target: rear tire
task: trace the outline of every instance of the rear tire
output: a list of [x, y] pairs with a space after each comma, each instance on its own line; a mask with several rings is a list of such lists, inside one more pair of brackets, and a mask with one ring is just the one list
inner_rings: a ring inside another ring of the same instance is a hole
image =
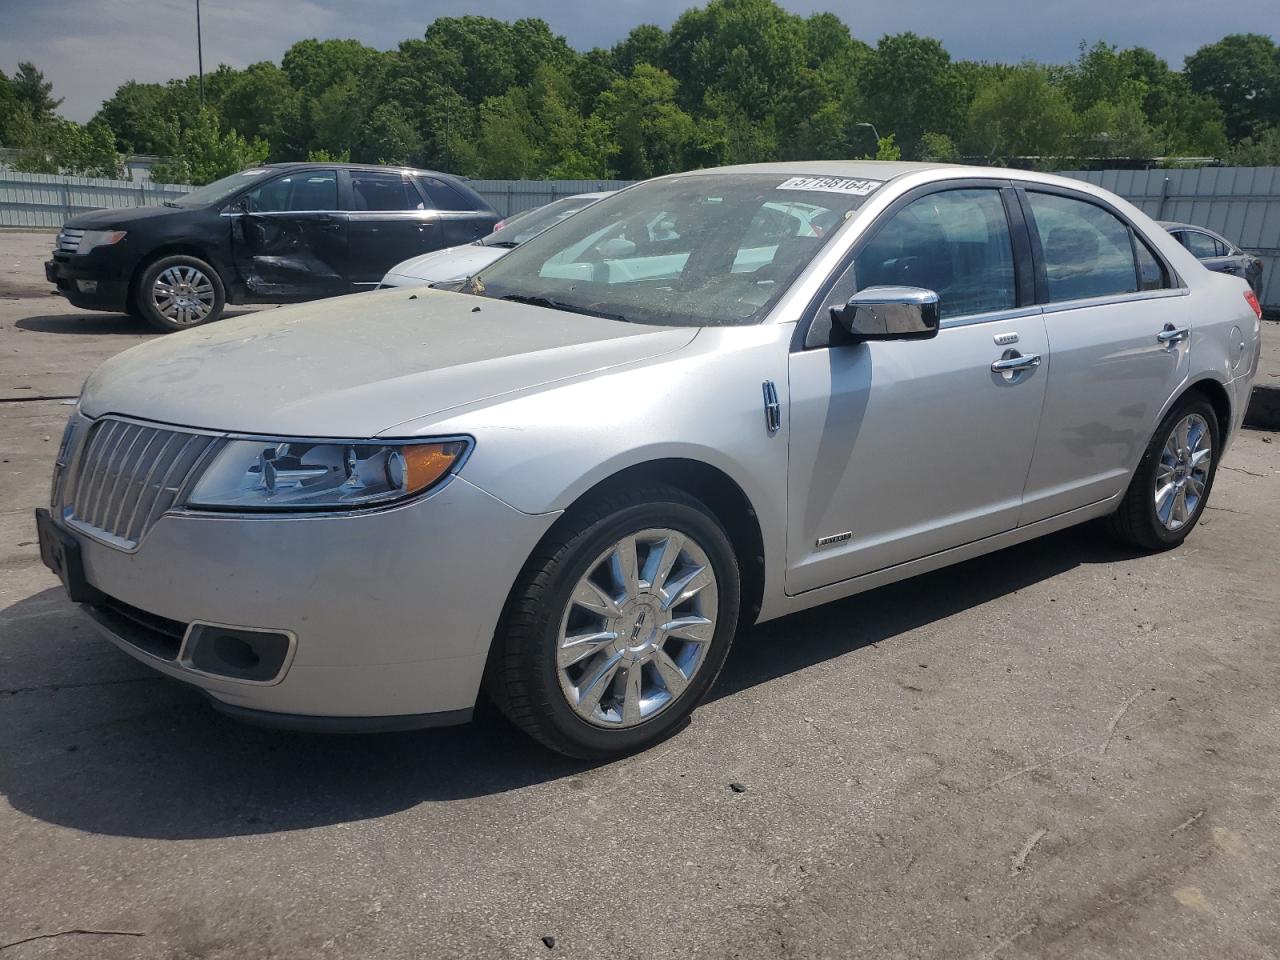
[[485, 689], [502, 712], [529, 735], [551, 749], [571, 757], [598, 760], [626, 755], [658, 742], [686, 720], [711, 687], [724, 662], [738, 624], [741, 579], [736, 557], [726, 532], [704, 504], [679, 489], [660, 485], [595, 500], [575, 509], [529, 558], [509, 598], [493, 644]]
[[204, 260], [186, 254], [163, 257], [148, 265], [143, 271], [136, 286], [133, 305], [139, 315], [154, 327], [165, 332], [183, 330], [219, 319], [225, 306], [225, 290], [218, 272]]
[[1109, 519], [1111, 533], [1120, 541], [1147, 551], [1167, 550], [1180, 545], [1197, 523], [1206, 505], [1216, 474], [1220, 440], [1217, 414], [1211, 404], [1198, 393], [1191, 393], [1180, 401], [1161, 421], [1146, 449], [1119, 508]]

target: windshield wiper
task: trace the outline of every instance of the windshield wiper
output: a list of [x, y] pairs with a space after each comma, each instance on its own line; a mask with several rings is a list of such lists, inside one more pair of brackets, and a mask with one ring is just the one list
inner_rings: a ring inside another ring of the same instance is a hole
[[625, 322], [631, 322], [624, 316], [595, 310], [559, 301], [540, 295], [509, 294], [498, 298], [502, 300], [591, 316]]
[[485, 246], [503, 248], [514, 248], [519, 245], [517, 241], [496, 241], [498, 242], [484, 243]]

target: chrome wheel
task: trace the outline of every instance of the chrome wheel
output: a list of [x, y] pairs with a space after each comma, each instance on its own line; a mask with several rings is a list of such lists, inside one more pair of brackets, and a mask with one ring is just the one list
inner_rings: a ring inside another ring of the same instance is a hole
[[200, 269], [191, 265], [177, 264], [164, 270], [157, 276], [152, 285], [151, 296], [154, 307], [164, 317], [175, 324], [194, 325], [204, 321], [213, 310], [216, 298], [213, 283]]
[[1194, 517], [1207, 487], [1213, 456], [1211, 431], [1205, 418], [1193, 412], [1179, 421], [1170, 433], [1162, 450], [1155, 472], [1154, 501], [1157, 518], [1166, 529], [1173, 531], [1180, 529]]
[[598, 556], [577, 583], [561, 620], [556, 653], [560, 689], [579, 717], [596, 726], [615, 729], [634, 726], [655, 716], [681, 697], [703, 664], [715, 634], [718, 600], [716, 577], [707, 554], [692, 538], [671, 529], [648, 529], [626, 537]]

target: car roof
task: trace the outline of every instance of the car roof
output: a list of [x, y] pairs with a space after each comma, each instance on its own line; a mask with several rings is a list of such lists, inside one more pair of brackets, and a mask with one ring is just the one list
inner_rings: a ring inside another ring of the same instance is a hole
[[268, 169], [277, 170], [317, 168], [388, 172], [399, 171], [445, 178], [451, 180], [463, 179], [454, 175], [432, 170], [402, 165], [366, 164], [343, 162], [310, 161], [270, 162], [253, 169]]

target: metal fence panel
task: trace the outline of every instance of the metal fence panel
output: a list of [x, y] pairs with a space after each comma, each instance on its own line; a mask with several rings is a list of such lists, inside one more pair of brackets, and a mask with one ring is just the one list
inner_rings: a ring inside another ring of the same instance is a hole
[[96, 209], [132, 207], [157, 203], [180, 196], [193, 190], [193, 186], [39, 174], [26, 174], [0, 169], [0, 226], [17, 227], [58, 228], [67, 218]]
[[1062, 175], [1092, 183], [1118, 194], [1157, 220], [1181, 221], [1205, 226], [1227, 237], [1246, 250], [1263, 258], [1264, 263], [1262, 303], [1270, 310], [1280, 310], [1280, 167], [1207, 167], [1194, 169], [1070, 171]]

